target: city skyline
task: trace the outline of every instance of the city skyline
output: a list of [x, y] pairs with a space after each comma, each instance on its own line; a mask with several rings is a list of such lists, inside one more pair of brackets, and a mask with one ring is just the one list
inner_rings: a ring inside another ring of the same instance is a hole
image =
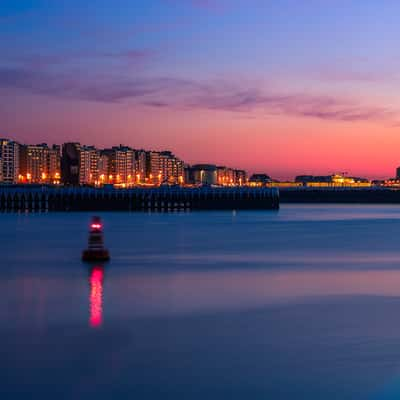
[[106, 148], [118, 143], [135, 143], [135, 147], [159, 150], [170, 148], [190, 164], [213, 162], [242, 168], [250, 172], [266, 172], [282, 181], [302, 173], [321, 174], [346, 171], [353, 175], [384, 179], [393, 176], [393, 168], [400, 163], [399, 104], [396, 88], [400, 82], [396, 39], [400, 33], [396, 17], [400, 11], [400, 5], [393, 1], [374, 2], [340, 1], [328, 5], [315, 1], [299, 4], [290, 0], [272, 4], [259, 0], [152, 0], [147, 2], [107, 1], [86, 4], [73, 0], [65, 4], [46, 0], [5, 1], [0, 12], [0, 49], [2, 56], [0, 63], [0, 131], [2, 137], [12, 137], [19, 142], [56, 143], [75, 141]]
[[274, 184], [282, 184], [281, 188], [301, 185], [321, 187], [326, 186], [351, 186], [368, 187], [373, 184], [398, 187], [400, 183], [400, 167], [396, 167], [394, 174], [381, 180], [375, 180], [369, 177], [355, 175], [348, 171], [339, 172], [335, 171], [325, 174], [304, 172], [282, 180], [268, 174], [267, 170], [254, 172], [214, 162], [191, 164], [184, 159], [176, 156], [171, 149], [156, 150], [139, 148], [120, 143], [107, 148], [102, 148], [78, 142], [52, 143], [21, 143], [11, 138], [0, 138], [0, 183], [14, 183], [27, 184], [32, 183], [47, 184], [86, 185], [101, 186], [105, 184], [125, 185], [146, 184], [189, 184], [202, 183], [219, 185]]

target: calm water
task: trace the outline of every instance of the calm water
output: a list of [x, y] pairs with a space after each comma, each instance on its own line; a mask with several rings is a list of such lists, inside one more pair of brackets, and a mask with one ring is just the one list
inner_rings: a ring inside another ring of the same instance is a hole
[[283, 206], [279, 212], [237, 212], [149, 214], [106, 213], [102, 215], [105, 225], [105, 238], [112, 255], [111, 263], [90, 268], [80, 262], [80, 252], [86, 245], [89, 214], [0, 214], [1, 265], [0, 275], [0, 399], [310, 399], [398, 399], [400, 395], [400, 206]]

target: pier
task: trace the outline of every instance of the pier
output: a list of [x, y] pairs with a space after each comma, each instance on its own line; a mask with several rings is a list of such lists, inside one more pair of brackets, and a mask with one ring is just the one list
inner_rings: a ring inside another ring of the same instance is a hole
[[73, 187], [51, 187], [5, 186], [0, 188], [0, 212], [36, 212], [59, 211], [160, 211], [158, 212], [201, 210], [268, 210], [279, 209], [279, 190], [275, 188], [223, 187], [202, 187], [196, 188], [174, 187], [139, 188], [122, 189], [108, 188]]

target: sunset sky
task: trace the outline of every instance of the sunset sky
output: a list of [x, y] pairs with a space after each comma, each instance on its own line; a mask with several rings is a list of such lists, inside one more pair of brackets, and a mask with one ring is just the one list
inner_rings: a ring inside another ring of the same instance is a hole
[[400, 5], [399, 1], [349, 0], [95, 0], [0, 0], [0, 136], [27, 143], [77, 141], [102, 147], [122, 143], [136, 148], [172, 150], [176, 155], [190, 163], [206, 162], [246, 169], [251, 172], [265, 172], [276, 178], [287, 179], [299, 174], [326, 174], [345, 171], [349, 174], [374, 178], [391, 177], [400, 162]]

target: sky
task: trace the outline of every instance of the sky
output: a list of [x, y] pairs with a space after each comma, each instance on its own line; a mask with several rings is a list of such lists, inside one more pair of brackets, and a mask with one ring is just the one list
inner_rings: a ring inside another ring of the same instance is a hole
[[214, 163], [260, 173], [265, 172], [277, 179], [290, 179], [299, 174], [327, 174], [345, 172], [352, 176], [386, 178], [394, 176], [394, 170], [400, 163], [400, 26], [398, 22], [400, 2], [392, 0], [143, 0], [0, 0], [0, 136], [26, 143], [77, 141], [102, 147], [123, 144], [138, 148], [160, 150], [169, 149], [188, 163]]

